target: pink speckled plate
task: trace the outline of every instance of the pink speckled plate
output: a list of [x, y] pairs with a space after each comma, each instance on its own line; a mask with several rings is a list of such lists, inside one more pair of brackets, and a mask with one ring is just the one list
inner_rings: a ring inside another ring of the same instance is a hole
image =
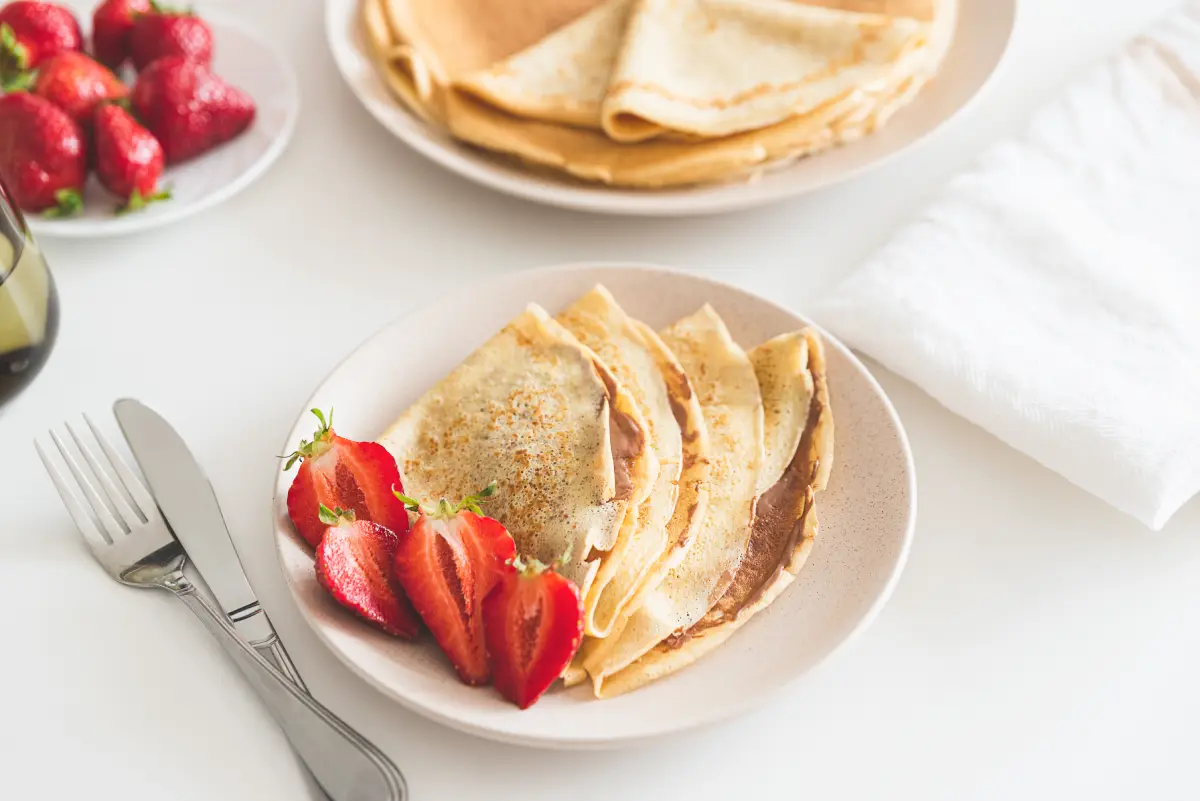
[[[562, 748], [613, 747], [671, 733], [731, 716], [760, 702], [831, 655], [874, 618], [890, 594], [908, 554], [917, 505], [914, 471], [906, 436], [890, 402], [865, 368], [844, 346], [826, 335], [829, 379], [836, 430], [835, 464], [828, 489], [817, 498], [821, 527], [814, 550], [800, 576], [769, 609], [754, 618], [717, 651], [683, 671], [630, 694], [606, 701], [593, 700], [587, 687], [552, 690], [532, 709], [520, 712], [489, 689], [471, 689], [459, 683], [435, 645], [402, 643], [370, 628], [336, 606], [315, 581], [310, 551], [295, 535], [287, 517], [286, 494], [292, 475], [280, 473], [275, 487], [274, 522], [280, 561], [300, 609], [323, 641], [356, 673], [399, 703], [446, 725], [493, 739], [526, 745]], [[606, 285], [629, 313], [658, 328], [710, 302], [725, 320], [734, 338], [747, 348], [777, 334], [804, 327], [808, 321], [768, 300], [698, 275], [659, 267], [628, 265], [577, 265], [521, 272], [456, 292], [443, 302], [397, 320], [364, 343], [320, 384], [292, 425], [282, 452], [291, 451], [314, 427], [307, 409], [336, 407], [338, 433], [357, 439], [373, 439], [415, 400], [533, 300], [554, 314], [598, 282]]]

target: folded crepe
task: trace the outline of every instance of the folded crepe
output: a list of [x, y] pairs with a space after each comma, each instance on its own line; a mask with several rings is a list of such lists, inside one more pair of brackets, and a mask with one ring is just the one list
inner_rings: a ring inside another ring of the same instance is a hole
[[668, 131], [693, 137], [710, 138], [761, 128], [810, 112], [853, 89], [869, 90], [886, 83], [900, 57], [924, 43], [931, 31], [931, 22], [904, 16], [852, 12], [780, 0], [610, 0], [528, 48], [457, 82], [462, 89], [517, 116], [600, 128], [616, 142], [642, 141]]
[[463, 76], [455, 83], [458, 89], [501, 110], [521, 117], [601, 130], [601, 108], [611, 80], [631, 12], [638, 0], [607, 0], [533, 45], [483, 69]]
[[[616, 66], [624, 28], [640, 0], [612, 0], [592, 7], [536, 44], [484, 69], [458, 77], [452, 85], [431, 80], [430, 73], [394, 25], [381, 27], [382, 13], [371, 8], [386, 0], [365, 0], [364, 17], [375, 60], [393, 93], [423, 116], [440, 121], [457, 139], [514, 158], [532, 166], [560, 171], [580, 179], [620, 186], [654, 188], [731, 180], [748, 176], [768, 165], [804, 156], [869, 134], [914, 97], [938, 69], [953, 36], [957, 0], [823, 0], [818, 4], [802, 4], [805, 15], [832, 13], [825, 6], [866, 19], [888, 19], [892, 29], [908, 28], [925, 31], [890, 67], [871, 66], [875, 77], [865, 84], [842, 87], [840, 94], [828, 88], [838, 84], [822, 81], [827, 97], [806, 87], [793, 93], [811, 107], [773, 124], [729, 136], [705, 138], [693, 132], [672, 130], [649, 141], [626, 143], [616, 141], [603, 131], [602, 109], [609, 98], [610, 78]], [[787, 0], [770, 0], [771, 4], [798, 5]], [[780, 93], [770, 93], [778, 110]]]
[[396, 457], [406, 494], [423, 499], [458, 499], [496, 481], [499, 491], [489, 499], [484, 511], [504, 524], [515, 538], [519, 554], [549, 563], [560, 562], [559, 572], [575, 582], [585, 597], [604, 554], [614, 549], [622, 522], [634, 498], [645, 497], [654, 476], [654, 459], [647, 446], [646, 423], [637, 405], [600, 359], [537, 305], [531, 305], [415, 403], [378, 440]]
[[484, 69], [536, 43], [598, 4], [601, 0], [540, 0], [534, 4], [515, 0], [376, 0], [393, 38], [409, 46], [422, 64], [440, 83], [447, 84], [478, 70]]
[[[631, 498], [615, 547], [606, 555], [590, 588], [586, 607], [585, 634], [604, 638], [670, 546], [686, 539], [694, 521], [700, 493], [706, 493], [703, 424], [699, 409], [686, 374], [655, 332], [627, 315], [604, 286], [597, 286], [558, 315], [556, 319], [584, 345], [596, 353], [634, 400], [645, 422], [649, 452], [656, 457], [658, 471], [644, 498]], [[675, 516], [678, 504], [683, 504], [682, 514]]]
[[762, 128], [811, 111], [855, 89], [867, 91], [885, 84], [901, 56], [924, 43], [931, 25], [909, 18], [847, 12], [781, 0], [639, 0], [638, 11], [632, 15], [602, 109], [603, 129], [616, 141], [638, 141], [668, 130], [709, 138]]
[[634, 662], [675, 631], [687, 629], [702, 618], [727, 589], [748, 541], [763, 458], [763, 404], [753, 366], [744, 351], [733, 341], [719, 315], [709, 305], [661, 332], [662, 338], [687, 373], [700, 406], [709, 439], [709, 477], [711, 488], [706, 511], [682, 558], [622, 624], [621, 630], [602, 640], [591, 640], [581, 661], [592, 678], [598, 695], [604, 695], [607, 677]]
[[807, 559], [818, 530], [814, 493], [824, 489], [832, 467], [834, 436], [822, 344], [815, 332], [809, 330], [780, 336], [753, 349], [749, 354], [760, 388], [764, 409], [764, 455], [751, 533], [725, 588], [706, 613], [690, 625], [681, 627], [632, 661], [626, 655], [589, 666], [598, 696], [609, 697], [627, 692], [683, 668], [719, 646], [755, 614], [768, 606], [790, 584]]

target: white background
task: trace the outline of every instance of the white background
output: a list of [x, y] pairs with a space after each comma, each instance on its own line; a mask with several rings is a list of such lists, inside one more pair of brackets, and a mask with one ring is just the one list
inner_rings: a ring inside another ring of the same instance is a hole
[[211, 474], [254, 585], [315, 695], [387, 750], [407, 774], [413, 798], [607, 799], [676, 796], [698, 801], [767, 797], [829, 799], [1194, 799], [1200, 795], [1196, 748], [1200, 741], [1200, 502], [1189, 505], [1157, 536], [943, 409], [905, 381], [877, 370], [909, 430], [918, 466], [921, 511], [911, 559], [892, 602], [856, 645], [775, 698], [772, 707], [727, 724], [628, 752], [568, 755], [499, 746], [446, 730], [403, 711], [358, 681], [322, 648], [291, 605], [268, 534], [271, 481], [282, 439], [313, 385], [360, 340], [421, 301], [518, 268], [594, 258], [665, 262], [730, 279], [804, 309], [826, 287], [861, 261], [923, 198], [1077, 74], [1173, 4], [1167, 0], [1026, 0], [1005, 72], [980, 103], [913, 152], [848, 184], [771, 208], [717, 218], [674, 221], [590, 217], [542, 208], [479, 189], [422, 161], [377, 125], [344, 89], [325, 49], [318, 1], [254, 0], [225, 7], [278, 39], [299, 69], [304, 107], [294, 144], [268, 175], [232, 202], [168, 229], [110, 242], [43, 242], [63, 295], [63, 324], [57, 352], [35, 386], [0, 418], [0, 692], [0, 798], [210, 801], [289, 801], [309, 797], [286, 742], [214, 643], [168, 595], [123, 589], [104, 576], [85, 552], [35, 459], [31, 438], [83, 410], [103, 416], [113, 398], [131, 394], [158, 408], [180, 429]]

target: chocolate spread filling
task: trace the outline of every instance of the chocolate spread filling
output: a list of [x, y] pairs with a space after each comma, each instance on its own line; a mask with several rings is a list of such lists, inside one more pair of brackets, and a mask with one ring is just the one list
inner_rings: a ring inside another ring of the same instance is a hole
[[632, 464], [644, 449], [644, 434], [636, 422], [629, 416], [617, 410], [615, 402], [616, 398], [616, 385], [607, 371], [596, 365], [596, 370], [605, 385], [609, 411], [610, 447], [614, 472], [615, 500], [627, 500], [632, 496], [633, 482], [630, 474]]
[[[813, 439], [820, 416], [819, 387], [815, 385], [804, 433], [792, 459], [777, 482], [756, 500], [752, 530], [745, 550], [727, 587], [707, 614], [687, 630], [675, 632], [662, 642], [669, 649], [678, 648], [708, 628], [737, 619], [742, 610], [755, 604], [788, 565], [804, 533], [808, 516], [813, 508], [813, 483], [819, 470], [819, 460], [812, 455]], [[797, 507], [798, 496], [802, 505], [802, 509]]]

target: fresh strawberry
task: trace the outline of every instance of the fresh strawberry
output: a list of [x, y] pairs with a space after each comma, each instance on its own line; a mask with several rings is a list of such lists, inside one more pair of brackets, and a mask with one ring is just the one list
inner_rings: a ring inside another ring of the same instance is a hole
[[397, 494], [418, 516], [410, 531], [401, 537], [395, 560], [395, 574], [421, 618], [453, 665], [461, 681], [470, 685], [486, 684], [490, 677], [481, 613], [482, 601], [498, 580], [502, 568], [516, 553], [513, 539], [499, 522], [482, 515], [479, 503], [496, 491], [494, 483], [483, 491], [454, 505], [443, 499], [435, 507], [427, 508], [410, 498]]
[[286, 457], [285, 471], [298, 462], [302, 462], [288, 493], [289, 514], [299, 534], [314, 547], [318, 545], [327, 526], [318, 519], [319, 504], [352, 510], [359, 520], [377, 523], [402, 536], [409, 528], [408, 513], [403, 503], [394, 496], [393, 489], [401, 487], [399, 472], [394, 458], [383, 446], [372, 442], [357, 442], [337, 436], [332, 427], [332, 408], [328, 418], [318, 409], [312, 409], [320, 424], [311, 442], [302, 441], [298, 450]]
[[44, 211], [53, 216], [63, 216], [75, 213], [82, 208], [82, 191], [87, 175], [87, 148], [82, 129], [70, 116], [47, 100], [22, 91], [0, 97], [0, 175], [18, 206], [27, 211]]
[[95, 9], [93, 16], [92, 43], [95, 56], [99, 61], [114, 70], [120, 69], [129, 57], [130, 36], [134, 23], [134, 16], [150, 11], [150, 0], [106, 0]]
[[486, 643], [495, 686], [501, 694], [522, 709], [532, 706], [565, 670], [579, 648], [583, 634], [583, 607], [578, 588], [570, 581], [536, 560], [525, 563], [518, 559], [505, 568], [496, 586], [483, 601], [482, 611]]
[[22, 71], [34, 69], [59, 52], [81, 50], [82, 37], [79, 25], [70, 10], [52, 3], [17, 0], [0, 8], [0, 71], [7, 88], [13, 88], [9, 82], [18, 77]]
[[210, 72], [208, 68], [178, 55], [157, 60], [140, 73], [131, 96], [132, 107], [136, 115], [161, 143], [168, 163], [176, 163], [197, 156], [243, 132], [252, 124], [255, 114], [254, 102], [247, 94], [230, 86]]
[[104, 187], [126, 202], [118, 210], [118, 214], [143, 209], [150, 203], [170, 198], [170, 191], [158, 189], [158, 180], [162, 173], [164, 160], [162, 149], [157, 140], [123, 108], [114, 104], [104, 104], [96, 109], [93, 128], [96, 173]]
[[419, 620], [393, 574], [393, 563], [398, 541], [397, 534], [375, 523], [355, 520], [354, 512], [337, 508], [333, 511], [321, 503], [319, 510], [320, 521], [328, 526], [315, 552], [315, 571], [318, 580], [339, 603], [387, 633], [406, 639], [414, 639], [420, 628]]
[[154, 0], [150, 0], [150, 10], [134, 16], [133, 25], [128, 38], [129, 54], [136, 70], [140, 71], [157, 59], [170, 56], [180, 56], [206, 66], [212, 62], [213, 38], [209, 25], [189, 11], [182, 11], [163, 7]]
[[65, 111], [86, 129], [91, 125], [93, 111], [101, 101], [121, 99], [127, 95], [128, 89], [111, 71], [85, 54], [73, 51], [58, 54], [45, 62], [39, 70], [32, 92], [50, 101]]

